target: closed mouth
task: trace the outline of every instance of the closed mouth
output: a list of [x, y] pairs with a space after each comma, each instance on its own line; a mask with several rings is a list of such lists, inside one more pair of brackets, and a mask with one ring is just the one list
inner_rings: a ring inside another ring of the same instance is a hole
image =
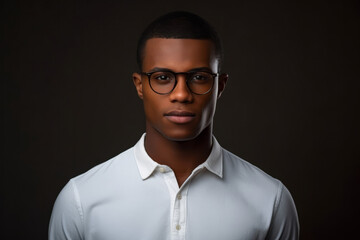
[[190, 112], [184, 111], [174, 110], [176, 111], [172, 111], [164, 114], [164, 116], [171, 116], [186, 117], [194, 117], [195, 115], [195, 114]]
[[171, 122], [177, 124], [185, 124], [190, 122], [194, 120], [195, 116], [195, 114], [190, 112], [185, 111], [181, 111], [177, 110], [175, 111], [171, 111], [163, 115]]

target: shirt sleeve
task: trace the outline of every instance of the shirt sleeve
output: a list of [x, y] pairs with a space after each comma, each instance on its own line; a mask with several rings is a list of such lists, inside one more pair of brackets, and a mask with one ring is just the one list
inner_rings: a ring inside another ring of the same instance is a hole
[[84, 238], [82, 236], [83, 232], [83, 215], [79, 197], [74, 181], [70, 180], [67, 184], [62, 190], [59, 194], [55, 202], [52, 213], [49, 226], [49, 240], [80, 240]]
[[278, 197], [276, 201], [272, 219], [268, 233], [266, 239], [269, 240], [299, 240], [299, 226], [298, 217], [295, 205], [290, 193], [284, 185], [280, 183], [278, 194]]

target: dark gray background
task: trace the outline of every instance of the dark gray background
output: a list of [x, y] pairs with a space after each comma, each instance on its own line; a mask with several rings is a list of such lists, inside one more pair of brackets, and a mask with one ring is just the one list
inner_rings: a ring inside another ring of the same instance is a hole
[[69, 179], [133, 146], [144, 131], [144, 119], [141, 103], [132, 84], [131, 73], [138, 70], [135, 63], [136, 41], [144, 27], [154, 18], [171, 10], [188, 10], [201, 15], [215, 26], [223, 40], [225, 55], [224, 71], [231, 75], [227, 87], [219, 103], [215, 120], [215, 134], [221, 145], [282, 181], [291, 192], [296, 203], [301, 225], [301, 239], [346, 239], [358, 233], [359, 219], [359, 83], [359, 1], [314, 1], [294, 3], [273, 1], [136, 1], [87, 1], [50, 3], [9, 1], [3, 2], [1, 12], [1, 53], [2, 117], [1, 198], [1, 239], [46, 239], [49, 218], [56, 196]]

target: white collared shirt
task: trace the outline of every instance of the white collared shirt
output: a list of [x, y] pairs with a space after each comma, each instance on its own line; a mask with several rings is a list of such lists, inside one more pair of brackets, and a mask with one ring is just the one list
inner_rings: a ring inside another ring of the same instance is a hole
[[50, 221], [49, 234], [49, 240], [77, 239], [90, 240], [150, 239], [157, 240], [203, 240], [220, 239], [224, 240], [287, 239], [298, 239], [299, 227], [297, 215], [294, 203], [289, 192], [280, 181], [273, 178], [254, 166], [222, 148], [214, 137], [212, 150], [206, 161], [197, 167], [179, 189], [173, 170], [167, 166], [158, 164], [149, 157], [144, 148], [144, 134], [135, 146], [113, 158], [70, 180], [60, 193], [55, 203]]

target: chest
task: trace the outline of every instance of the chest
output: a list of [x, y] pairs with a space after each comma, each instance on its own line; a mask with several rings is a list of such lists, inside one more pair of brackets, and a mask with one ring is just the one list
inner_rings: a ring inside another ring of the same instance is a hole
[[270, 215], [264, 210], [264, 206], [259, 208], [242, 195], [241, 191], [237, 191], [229, 188], [220, 181], [210, 180], [206, 181], [207, 184], [189, 183], [181, 189], [169, 186], [159, 176], [149, 184], [125, 190], [120, 189], [116, 192], [109, 193], [109, 197], [102, 197], [88, 205], [84, 219], [85, 239], [93, 240], [132, 239], [152, 239], [191, 240], [206, 239], [241, 240], [264, 239], [270, 222]]

